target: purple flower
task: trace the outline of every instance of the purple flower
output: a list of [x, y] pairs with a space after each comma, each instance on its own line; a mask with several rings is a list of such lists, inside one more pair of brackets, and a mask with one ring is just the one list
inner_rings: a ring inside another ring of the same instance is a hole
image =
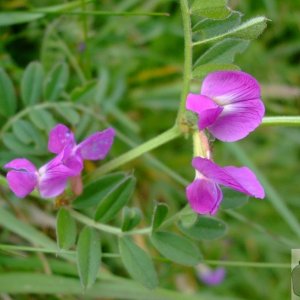
[[204, 264], [199, 264], [196, 268], [197, 273], [198, 277], [204, 284], [212, 286], [214, 285], [218, 285], [223, 282], [224, 279], [226, 274], [226, 270], [223, 268], [217, 268], [214, 270], [212, 269], [208, 266]]
[[260, 88], [258, 83], [255, 78], [248, 74], [240, 71], [218, 71], [209, 74], [203, 81], [200, 95], [190, 93], [187, 98], [186, 108], [198, 114], [199, 118], [198, 126], [201, 131], [206, 128], [218, 139], [227, 142], [231, 142], [239, 140], [245, 137], [261, 123], [265, 110], [264, 105], [261, 99]]
[[193, 167], [196, 169], [196, 178], [191, 184], [187, 186], [186, 191], [187, 198], [193, 210], [200, 214], [210, 214], [212, 215], [216, 213], [219, 207], [223, 197], [222, 191], [219, 185], [223, 185], [240, 192], [257, 198], [265, 198], [264, 190], [253, 172], [248, 167], [232, 167], [234, 166], [221, 167], [208, 159], [199, 157], [195, 157], [192, 162]]
[[83, 160], [97, 160], [105, 158], [113, 143], [115, 133], [114, 129], [109, 128], [101, 132], [97, 132], [91, 135], [78, 145], [76, 145], [74, 135], [65, 125], [59, 124], [51, 130], [49, 137], [48, 150], [58, 155], [38, 170], [29, 160], [21, 158], [14, 160], [3, 166], [8, 169], [7, 178], [10, 189], [19, 197], [23, 198], [37, 188], [43, 198], [50, 198], [55, 197], [62, 193], [65, 189], [69, 178], [75, 179], [73, 183], [76, 183], [76, 190], [78, 194], [80, 190], [80, 174], [83, 168]]

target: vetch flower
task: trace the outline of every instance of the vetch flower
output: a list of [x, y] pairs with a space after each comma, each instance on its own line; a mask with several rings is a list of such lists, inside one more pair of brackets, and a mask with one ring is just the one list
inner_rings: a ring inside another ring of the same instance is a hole
[[252, 171], [246, 167], [235, 167], [231, 166], [221, 167], [216, 164], [207, 158], [195, 157], [192, 162], [192, 164], [196, 171], [196, 175], [195, 179], [191, 184], [187, 186], [186, 191], [187, 198], [193, 210], [200, 214], [208, 214], [213, 215], [217, 212], [223, 197], [222, 191], [219, 185], [222, 185], [250, 196], [263, 199], [265, 195], [263, 188]]
[[217, 285], [221, 284], [224, 280], [226, 274], [226, 270], [222, 267], [221, 267], [214, 269], [213, 269], [208, 266], [204, 264], [200, 264], [196, 266], [197, 277], [205, 284], [211, 286]]
[[227, 142], [231, 142], [239, 140], [245, 137], [261, 123], [265, 110], [264, 105], [261, 99], [260, 87], [255, 78], [245, 72], [237, 71], [219, 71], [208, 74], [203, 81], [200, 94], [189, 93], [187, 99], [186, 108], [198, 114], [199, 118], [198, 126], [200, 130], [206, 129], [214, 136], [218, 139]]

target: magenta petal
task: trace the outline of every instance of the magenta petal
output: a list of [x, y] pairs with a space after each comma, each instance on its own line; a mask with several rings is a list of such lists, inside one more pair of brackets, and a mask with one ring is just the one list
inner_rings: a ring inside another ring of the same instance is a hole
[[192, 209], [196, 212], [200, 214], [210, 214], [212, 215], [216, 213], [223, 197], [222, 192], [218, 185], [211, 181], [204, 179], [195, 179], [191, 184], [187, 186], [186, 191], [187, 198], [189, 202]]
[[57, 154], [61, 152], [64, 148], [65, 146], [71, 144], [73, 147], [75, 144], [75, 140], [74, 135], [69, 128], [62, 124], [58, 124], [51, 130], [49, 134], [48, 149], [51, 152]]
[[43, 198], [52, 198], [57, 196], [61, 194], [65, 190], [67, 183], [68, 178], [67, 178], [50, 177], [40, 181], [39, 185], [39, 189], [40, 193]]
[[238, 168], [236, 167], [230, 167], [232, 166], [222, 168], [208, 159], [199, 157], [195, 157], [192, 162], [193, 167], [196, 169], [204, 176], [208, 179], [215, 182], [216, 184], [220, 184], [238, 191], [257, 198], [264, 198], [264, 190], [254, 174], [249, 168], [245, 167]]
[[201, 90], [201, 94], [214, 99], [219, 105], [226, 105], [231, 103], [260, 98], [260, 88], [258, 83], [255, 78], [248, 74], [244, 72], [238, 71], [218, 71], [209, 74], [203, 81]]
[[197, 267], [197, 273], [200, 280], [204, 283], [211, 286], [216, 285], [217, 285], [223, 282], [224, 278], [225, 278], [226, 272], [224, 268], [218, 268], [214, 270], [209, 267], [202, 264], [198, 266]]
[[76, 153], [80, 154], [83, 159], [90, 160], [95, 160], [104, 159], [107, 154], [112, 146], [115, 134], [115, 132], [113, 128], [109, 128], [101, 132], [97, 132], [93, 134], [87, 138], [77, 146], [77, 150]]
[[22, 198], [29, 194], [33, 191], [37, 184], [37, 176], [35, 172], [19, 171], [12, 170], [7, 173], [7, 178], [10, 189], [13, 191], [16, 196]]
[[22, 170], [24, 171], [33, 172], [37, 171], [36, 168], [29, 160], [21, 158], [19, 158], [11, 161], [4, 166], [4, 168], [8, 169], [12, 169], [22, 171]]
[[264, 115], [265, 109], [263, 104], [260, 99], [253, 99], [253, 100], [237, 102], [229, 105], [226, 105], [221, 113], [215, 121], [208, 129], [217, 139], [227, 142], [231, 142], [239, 140], [243, 138], [259, 126], [262, 121]]

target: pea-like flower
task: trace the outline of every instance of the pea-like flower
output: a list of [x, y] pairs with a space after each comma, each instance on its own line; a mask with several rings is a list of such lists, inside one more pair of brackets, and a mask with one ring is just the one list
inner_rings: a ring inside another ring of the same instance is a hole
[[4, 167], [9, 170], [7, 174], [7, 178], [10, 189], [14, 192], [16, 196], [22, 198], [28, 195], [36, 188], [40, 191], [41, 197], [46, 198], [56, 197], [64, 191], [70, 178], [75, 178], [80, 175], [83, 168], [83, 160], [95, 160], [104, 159], [111, 147], [113, 142], [115, 133], [114, 129], [109, 128], [101, 132], [96, 132], [77, 145], [75, 141], [74, 134], [65, 125], [59, 124], [51, 130], [49, 137], [48, 150], [58, 155], [39, 169], [38, 169], [28, 160], [23, 158], [19, 158], [7, 163]]
[[199, 157], [195, 157], [192, 162], [192, 164], [196, 171], [196, 175], [195, 179], [191, 184], [187, 186], [186, 191], [187, 198], [193, 210], [200, 214], [207, 214], [214, 215], [217, 211], [221, 203], [223, 196], [220, 185], [222, 185], [242, 193], [258, 198], [264, 198], [265, 195], [264, 190], [253, 172], [248, 167], [235, 167], [231, 166], [221, 167], [208, 159]]
[[205, 284], [211, 286], [219, 285], [220, 284], [224, 281], [226, 273], [226, 271], [223, 267], [219, 267], [215, 269], [210, 268], [210, 267], [204, 264], [198, 264], [196, 267], [197, 277]]
[[262, 120], [265, 110], [264, 105], [261, 99], [260, 88], [258, 82], [250, 75], [241, 71], [218, 71], [209, 74], [203, 81], [200, 94], [196, 94], [190, 93], [187, 98], [186, 108], [198, 114], [199, 118], [198, 126], [200, 130], [206, 129], [214, 136], [221, 141], [230, 142], [236, 141], [241, 139], [248, 135], [253, 130], [258, 127]]

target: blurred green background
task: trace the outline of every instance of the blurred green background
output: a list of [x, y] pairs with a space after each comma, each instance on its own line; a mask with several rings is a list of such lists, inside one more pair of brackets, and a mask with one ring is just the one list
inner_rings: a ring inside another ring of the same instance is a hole
[[[169, 12], [170, 17], [117, 17], [109, 16], [91, 17], [59, 16], [53, 15], [33, 22], [0, 28], [0, 66], [9, 73], [18, 92], [23, 69], [32, 61], [40, 61], [47, 72], [54, 64], [65, 61], [70, 65], [70, 79], [64, 100], [69, 100], [72, 93], [82, 87], [85, 92], [89, 83], [98, 78], [101, 84], [100, 101], [90, 102], [88, 97], [82, 100], [82, 104], [90, 108], [100, 116], [104, 114], [109, 122], [135, 143], [141, 143], [167, 129], [174, 123], [182, 85], [183, 37], [180, 11], [177, 1], [155, 0], [148, 1], [132, 0], [117, 1], [103, 0], [85, 6], [89, 9], [115, 11], [127, 10]], [[255, 76], [262, 85], [263, 99], [266, 104], [266, 116], [287, 115], [300, 115], [300, 2], [292, 0], [229, 1], [230, 8], [242, 11], [245, 19], [263, 14], [270, 19], [267, 29], [259, 39], [252, 42], [246, 52], [236, 57], [236, 63], [245, 71]], [[215, 160], [222, 165], [254, 164], [267, 179], [277, 196], [283, 198], [298, 219], [300, 203], [299, 128], [260, 127], [246, 139], [238, 143], [238, 148], [214, 142]], [[224, 259], [240, 261], [279, 262], [290, 262], [290, 249], [274, 241], [277, 235], [286, 237], [300, 247], [299, 239], [295, 236], [267, 198], [263, 201], [251, 199], [248, 204], [236, 211], [247, 219], [243, 223], [222, 210], [217, 216], [226, 221], [229, 227], [228, 235], [220, 240], [200, 244], [206, 259]], [[290, 298], [290, 269], [266, 269], [239, 267], [228, 267], [225, 281], [217, 287], [208, 287], [197, 281], [193, 268], [185, 268], [172, 264], [161, 264], [160, 269], [161, 285], [173, 289], [226, 296], [230, 299], [264, 299], [281, 300]], [[174, 212], [185, 205], [184, 187], [141, 158], [125, 166], [125, 170], [135, 169], [135, 174], [138, 179], [138, 189], [135, 195], [135, 204], [141, 207], [147, 219], [151, 216], [152, 200], [166, 201]], [[190, 163], [192, 155], [192, 140], [182, 138], [153, 151], [154, 155], [174, 171], [191, 181], [194, 175]], [[0, 11], [21, 10], [59, 4], [65, 1], [35, 0], [1, 0]], [[37, 207], [51, 218], [56, 212], [52, 205], [33, 201], [27, 207], [27, 202], [12, 198], [13, 203], [31, 217], [30, 208]], [[13, 153], [6, 144], [1, 143], [1, 164], [21, 153], [21, 149]], [[131, 147], [118, 140], [110, 156], [114, 157]], [[82, 136], [104, 126], [95, 119], [82, 132]], [[49, 235], [53, 236], [53, 228], [37, 221], [37, 226], [42, 227]], [[0, 240], [4, 243], [14, 239], [3, 229]], [[51, 299], [37, 296], [17, 296], [13, 299]], [[32, 158], [38, 163], [45, 160], [47, 154]], [[194, 81], [192, 89], [200, 89], [200, 81]], [[0, 121], [2, 127], [7, 121], [4, 115]], [[256, 230], [260, 225], [267, 231]], [[45, 132], [43, 138], [45, 144], [47, 136]], [[64, 299], [58, 296], [52, 299]], [[199, 50], [206, 51], [205, 46]]]

